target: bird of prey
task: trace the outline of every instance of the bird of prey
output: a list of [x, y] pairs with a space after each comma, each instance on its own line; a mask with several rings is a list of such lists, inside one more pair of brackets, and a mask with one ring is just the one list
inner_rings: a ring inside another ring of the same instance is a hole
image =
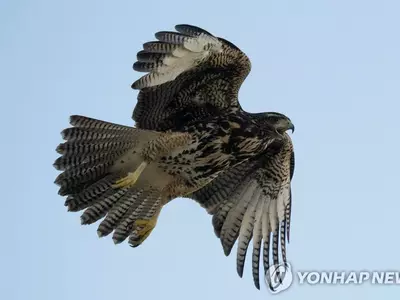
[[157, 41], [146, 42], [138, 53], [132, 69], [146, 73], [131, 85], [133, 89], [139, 90], [138, 100], [133, 113], [134, 128], [77, 115], [70, 117], [70, 127], [62, 131], [63, 142], [56, 149], [61, 156], [53, 163], [56, 169], [62, 171], [55, 181], [60, 187], [59, 194], [67, 197], [65, 203], [69, 211], [82, 211], [81, 224], [91, 224], [101, 219], [97, 232], [100, 237], [111, 235], [116, 244], [128, 239], [131, 246], [139, 246], [150, 234], [164, 205], [178, 197], [187, 197], [195, 200], [211, 214], [214, 231], [221, 241], [225, 254], [229, 255], [234, 244], [238, 240], [237, 261], [237, 272], [242, 276], [246, 253], [251, 239], [253, 244], [252, 269], [255, 286], [259, 288], [259, 264], [261, 251], [264, 271], [270, 267], [270, 255], [273, 263], [286, 262], [286, 243], [289, 239], [291, 208], [291, 181], [294, 169], [294, 155], [292, 141], [286, 130], [294, 130], [294, 126], [290, 119], [283, 114], [271, 112], [261, 113], [250, 113], [243, 110], [238, 100], [239, 88], [251, 70], [250, 59], [235, 45], [200, 28], [189, 25], [177, 25], [174, 31], [163, 31], [155, 34]]

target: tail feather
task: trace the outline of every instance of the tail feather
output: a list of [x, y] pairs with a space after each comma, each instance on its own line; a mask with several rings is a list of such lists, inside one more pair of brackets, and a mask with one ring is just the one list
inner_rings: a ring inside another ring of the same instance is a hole
[[[95, 165], [102, 163], [102, 162], [113, 161], [116, 159], [129, 149], [134, 147], [134, 143], [116, 142], [107, 142], [109, 143], [95, 144], [89, 144], [77, 145], [75, 144], [73, 148], [69, 149], [68, 153], [58, 158], [53, 165], [57, 170], [65, 170], [82, 165], [82, 164]], [[119, 150], [112, 150], [117, 149]]]
[[106, 192], [96, 203], [85, 210], [81, 217], [81, 223], [84, 225], [88, 225], [93, 223], [104, 217], [117, 201], [123, 197], [127, 190], [127, 188], [122, 188], [116, 191], [111, 189]]
[[110, 166], [112, 166], [113, 162], [108, 162], [95, 166], [85, 167], [67, 170], [58, 176], [55, 181], [56, 184], [60, 185], [60, 189], [59, 193], [62, 195], [73, 194], [82, 188], [86, 188], [86, 184], [91, 184], [95, 180], [105, 175]]
[[57, 176], [55, 183], [62, 185], [64, 180], [71, 180], [71, 183], [75, 181], [81, 182], [90, 180], [90, 179], [99, 177], [101, 172], [102, 175], [107, 168], [115, 162], [111, 161], [107, 161], [102, 163], [94, 164], [87, 162], [81, 165], [73, 168], [68, 168], [62, 173]]
[[79, 211], [86, 208], [91, 205], [98, 201], [100, 196], [102, 196], [105, 192], [111, 188], [114, 181], [119, 177], [118, 174], [110, 174], [91, 185], [87, 188], [78, 194], [68, 196], [64, 206], [67, 206], [69, 211]]
[[[131, 218], [134, 220], [130, 220], [128, 224], [128, 229], [130, 225], [131, 224], [135, 222], [135, 221], [139, 219], [144, 220], [148, 220], [155, 216], [157, 218], [159, 213], [162, 201], [162, 197], [160, 197], [153, 201], [151, 206], [148, 206], [143, 209], [142, 209], [140, 214], [134, 218]], [[139, 233], [145, 227], [140, 225], [135, 228], [129, 236], [129, 240], [128, 242], [130, 246], [135, 247], [139, 246], [143, 241], [143, 235]]]
[[[136, 154], [147, 148], [150, 142], [160, 137], [161, 133], [124, 126], [80, 116], [73, 116], [69, 119], [72, 127], [63, 130], [62, 136], [66, 141], [57, 147], [57, 152], [62, 155], [54, 162], [54, 167], [62, 172], [54, 182], [60, 186], [59, 195], [68, 195], [65, 203], [69, 211], [79, 211], [84, 210], [81, 216], [81, 224], [91, 224], [105, 217], [98, 227], [98, 236], [105, 236], [114, 231], [113, 238], [114, 242], [119, 243], [125, 240], [129, 235], [131, 243], [136, 246], [142, 243], [155, 225], [153, 217], [157, 217], [162, 205], [162, 197], [161, 188], [147, 185], [146, 180], [139, 184], [117, 187], [116, 182], [120, 179], [126, 177], [136, 163], [140, 166], [142, 157]], [[129, 163], [124, 164], [125, 156]], [[136, 221], [141, 221], [137, 225]]]
[[130, 234], [133, 240], [139, 240], [141, 236], [138, 232], [143, 228], [140, 226], [136, 226], [135, 223], [138, 220], [148, 220], [152, 218], [160, 208], [161, 204], [161, 196], [159, 192], [155, 191], [148, 191], [147, 193], [143, 193], [141, 197], [140, 205], [136, 208], [130, 211], [130, 212], [122, 222], [116, 227], [113, 235], [113, 239], [115, 243], [120, 243], [124, 241]]
[[81, 116], [71, 116], [70, 121], [71, 125], [75, 126], [63, 130], [62, 135], [66, 142], [59, 145], [56, 149], [62, 156], [57, 159], [53, 165], [56, 169], [65, 171], [56, 178], [55, 183], [60, 186], [59, 194], [64, 195], [80, 193], [91, 185], [107, 175], [110, 168], [120, 156], [136, 145], [139, 141], [138, 133], [140, 130], [134, 128], [93, 119]]
[[63, 139], [73, 141], [83, 141], [81, 140], [89, 141], [109, 139], [118, 139], [122, 136], [129, 134], [125, 131], [119, 131], [116, 129], [107, 130], [109, 129], [88, 128], [84, 128], [72, 127], [64, 129], [61, 133]]
[[70, 124], [77, 128], [95, 129], [108, 130], [125, 131], [130, 132], [132, 129], [132, 127], [116, 124], [110, 122], [102, 121], [95, 119], [83, 116], [76, 115], [72, 115], [70, 118]]
[[67, 157], [72, 156], [83, 156], [88, 154], [97, 153], [106, 153], [111, 152], [116, 149], [130, 145], [135, 145], [130, 140], [131, 144], [127, 143], [128, 139], [127, 138], [118, 140], [114, 138], [106, 138], [108, 139], [96, 140], [98, 141], [85, 140], [79, 141], [69, 140], [66, 142], [60, 144], [56, 149], [57, 152]]
[[97, 231], [100, 237], [106, 236], [112, 232], [120, 223], [124, 218], [125, 220], [127, 213], [129, 216], [129, 211], [136, 209], [140, 204], [140, 200], [138, 199], [143, 192], [143, 190], [136, 191], [138, 190], [131, 189], [116, 203], [108, 213], [106, 217], [100, 224]]
[[62, 196], [74, 195], [79, 193], [83, 191], [88, 187], [95, 183], [97, 181], [95, 180], [91, 180], [93, 181], [84, 182], [75, 184], [74, 186], [60, 186], [60, 190], [59, 188], [58, 194]]

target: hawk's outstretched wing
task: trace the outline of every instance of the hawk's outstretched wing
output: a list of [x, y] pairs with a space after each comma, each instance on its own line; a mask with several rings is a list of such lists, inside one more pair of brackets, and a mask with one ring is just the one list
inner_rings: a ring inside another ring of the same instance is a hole
[[249, 59], [243, 52], [230, 42], [214, 36], [202, 29], [189, 25], [176, 25], [177, 32], [159, 32], [154, 35], [158, 41], [148, 42], [143, 45], [143, 50], [137, 54], [137, 61], [133, 66], [134, 70], [148, 73], [132, 84], [132, 88], [139, 89], [138, 101], [133, 113], [133, 117], [137, 126], [144, 129], [159, 130], [175, 129], [180, 128], [182, 124], [187, 124], [198, 119], [203, 119], [208, 116], [220, 114], [227, 109], [241, 109], [238, 100], [238, 90], [250, 71], [251, 67]]
[[[229, 255], [233, 246], [238, 238], [237, 263], [237, 273], [242, 276], [247, 249], [251, 239], [253, 239], [253, 245], [252, 266], [254, 283], [259, 289], [259, 264], [261, 245], [263, 240], [263, 259], [264, 273], [268, 270], [270, 263], [270, 246], [272, 242], [272, 264], [276, 265], [281, 262], [286, 263], [286, 240], [289, 241], [290, 220], [291, 212], [291, 181], [295, 166], [293, 147], [290, 137], [286, 134], [286, 138], [283, 144], [273, 144], [265, 156], [238, 165], [221, 174], [209, 184], [196, 192], [188, 196], [201, 204], [213, 217], [213, 224], [216, 235], [220, 238], [225, 254]], [[279, 259], [279, 243], [281, 251], [282, 261]]]

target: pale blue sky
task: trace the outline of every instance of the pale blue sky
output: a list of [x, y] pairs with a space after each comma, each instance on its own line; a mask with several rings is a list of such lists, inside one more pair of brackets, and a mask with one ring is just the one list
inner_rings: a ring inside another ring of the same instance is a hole
[[181, 199], [174, 201], [163, 210], [156, 229], [141, 247], [132, 250], [126, 243], [115, 247], [110, 238], [98, 239], [95, 226], [81, 227], [78, 214], [67, 213], [53, 181], [57, 173], [51, 166], [57, 155], [54, 149], [61, 140], [59, 133], [67, 125], [69, 114], [80, 114], [124, 124], [132, 124], [131, 115], [138, 94], [129, 87], [138, 76], [131, 68], [137, 51], [159, 30], [171, 30], [176, 23], [191, 23], [232, 41], [250, 57], [253, 68], [240, 93], [241, 104], [249, 111], [280, 111], [290, 116], [296, 126], [294, 138], [297, 162], [293, 186], [293, 220], [288, 255], [294, 269], [309, 270], [400, 269], [398, 226], [400, 200], [397, 191], [399, 184], [399, 154], [400, 46], [400, 2], [396, 0], [239, 1], [217, 0], [189, 1], [178, 0], [160, 1], [97, 1], [3, 0], [0, 4], [0, 80], [2, 155], [2, 229], [0, 299], [269, 299], [399, 299], [400, 286], [293, 286], [286, 292], [272, 297], [263, 285], [261, 292], [254, 288], [248, 263], [242, 280], [236, 274], [235, 255], [226, 258], [211, 226], [211, 218], [194, 202]]

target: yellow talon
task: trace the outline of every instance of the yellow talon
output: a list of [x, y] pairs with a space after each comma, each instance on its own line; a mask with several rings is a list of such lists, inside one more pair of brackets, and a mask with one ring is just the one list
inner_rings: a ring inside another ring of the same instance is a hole
[[132, 187], [136, 182], [143, 171], [147, 165], [147, 163], [143, 161], [136, 170], [132, 173], [130, 171], [127, 176], [116, 181], [116, 183], [112, 186], [113, 188]]
[[135, 221], [135, 224], [138, 228], [136, 235], [141, 238], [140, 239], [138, 242], [139, 244], [143, 242], [150, 234], [152, 230], [156, 227], [158, 217], [158, 213], [151, 218], [147, 220], [145, 219], [140, 219]]

